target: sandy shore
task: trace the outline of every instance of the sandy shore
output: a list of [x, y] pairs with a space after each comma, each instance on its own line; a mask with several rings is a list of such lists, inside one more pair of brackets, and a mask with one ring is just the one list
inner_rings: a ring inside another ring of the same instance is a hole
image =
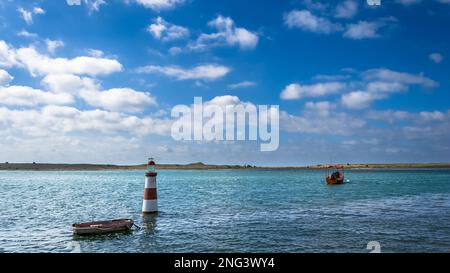
[[[0, 163], [0, 170], [22, 170], [45, 171], [76, 171], [115, 170], [142, 170], [146, 168], [146, 164], [140, 165], [112, 165], [90, 164], [57, 164], [35, 163]], [[328, 167], [328, 165], [298, 166], [299, 167], [262, 167], [247, 165], [212, 165], [199, 162], [200, 163], [182, 164], [158, 164], [156, 168], [161, 169], [209, 170], [220, 169], [235, 169], [258, 170], [264, 169], [269, 170], [282, 170], [323, 169]], [[450, 168], [450, 163], [395, 163], [391, 164], [351, 164], [343, 165], [347, 169], [399, 169], [422, 168]]]

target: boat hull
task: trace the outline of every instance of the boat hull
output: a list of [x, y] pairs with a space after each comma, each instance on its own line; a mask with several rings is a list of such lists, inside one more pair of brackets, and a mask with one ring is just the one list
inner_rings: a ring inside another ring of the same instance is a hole
[[133, 220], [129, 219], [117, 219], [119, 220], [102, 221], [90, 222], [86, 223], [74, 224], [72, 225], [73, 233], [77, 235], [90, 235], [103, 234], [126, 231], [131, 229], [134, 224]]
[[344, 178], [339, 178], [335, 179], [328, 177], [326, 177], [326, 183], [329, 185], [343, 184], [344, 180]]

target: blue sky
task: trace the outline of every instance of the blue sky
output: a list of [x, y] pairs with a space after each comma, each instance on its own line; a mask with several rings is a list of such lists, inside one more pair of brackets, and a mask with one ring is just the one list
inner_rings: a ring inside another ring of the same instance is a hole
[[[142, 162], [149, 154], [166, 163], [183, 163], [200, 161], [212, 163], [270, 165], [303, 165], [336, 162], [450, 162], [450, 61], [450, 0], [412, 0], [382, 1], [381, 6], [374, 7], [361, 0], [325, 1], [300, 0], [296, 1], [104, 0], [11, 1], [0, 2], [0, 162], [77, 162], [131, 164]], [[192, 105], [194, 96], [201, 96], [205, 102], [213, 100], [225, 104], [280, 105], [280, 146], [276, 152], [260, 152], [258, 143], [249, 141], [200, 143], [175, 141], [170, 137], [171, 108], [178, 104]]]

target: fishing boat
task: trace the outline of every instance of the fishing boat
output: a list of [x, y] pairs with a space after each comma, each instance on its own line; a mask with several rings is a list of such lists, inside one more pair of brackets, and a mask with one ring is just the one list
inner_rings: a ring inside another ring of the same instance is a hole
[[120, 232], [129, 230], [134, 226], [134, 221], [130, 219], [118, 219], [116, 220], [96, 221], [92, 222], [80, 223], [76, 223], [72, 225], [73, 230], [74, 234], [79, 235], [90, 235], [110, 233], [116, 232]]
[[340, 165], [330, 165], [327, 170], [326, 183], [329, 185], [343, 184], [344, 180], [344, 166]]

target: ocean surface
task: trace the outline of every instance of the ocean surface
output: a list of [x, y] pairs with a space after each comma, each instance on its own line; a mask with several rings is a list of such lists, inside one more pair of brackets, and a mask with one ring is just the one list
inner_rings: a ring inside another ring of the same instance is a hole
[[[346, 172], [347, 184], [327, 186], [324, 180], [324, 172], [316, 170], [280, 171], [258, 170], [216, 170], [200, 171], [162, 170], [158, 172], [158, 199], [160, 212], [157, 216], [143, 218], [140, 213], [144, 186], [144, 175], [142, 171], [78, 171], [54, 172], [0, 171], [0, 252], [370, 252], [366, 248], [369, 241], [377, 241], [381, 247], [381, 252], [450, 252], [450, 169], [435, 170], [351, 170]], [[142, 229], [124, 233], [87, 237], [72, 236], [71, 223], [114, 218], [133, 218]]]

